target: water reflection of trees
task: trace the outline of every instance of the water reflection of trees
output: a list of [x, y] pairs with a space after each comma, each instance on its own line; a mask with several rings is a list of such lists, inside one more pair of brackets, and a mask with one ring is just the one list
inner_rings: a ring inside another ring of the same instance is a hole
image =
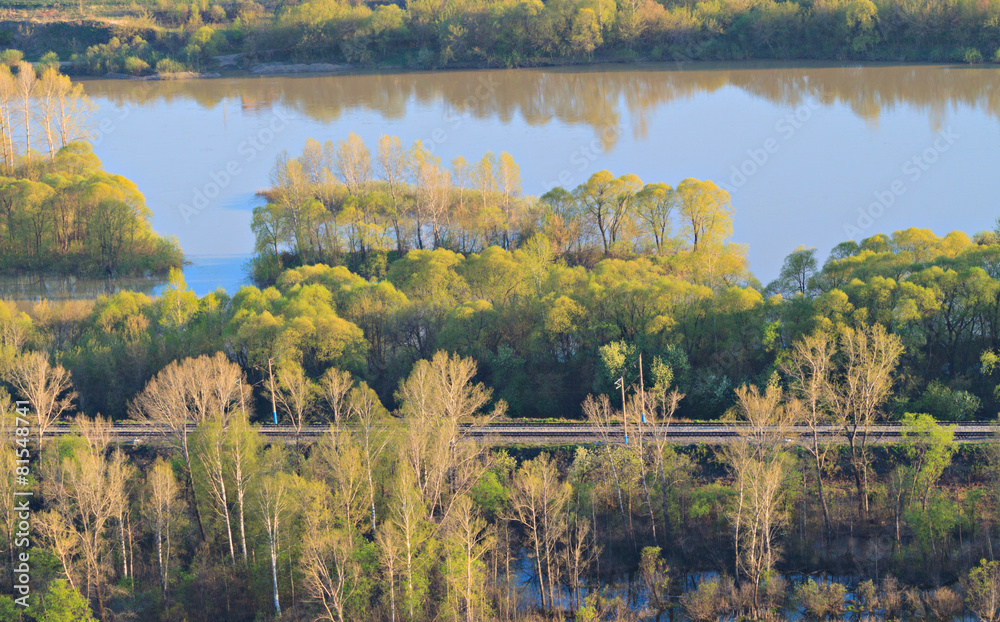
[[453, 114], [507, 121], [518, 114], [535, 126], [555, 119], [568, 124], [586, 124], [612, 144], [615, 133], [602, 130], [619, 127], [623, 110], [628, 111], [632, 133], [642, 138], [651, 112], [658, 106], [731, 86], [779, 105], [796, 105], [811, 97], [825, 104], [842, 103], [863, 119], [876, 123], [881, 114], [904, 104], [927, 114], [932, 124], [939, 125], [949, 109], [961, 106], [980, 108], [1000, 119], [1000, 69], [987, 67], [905, 66], [832, 67], [765, 64], [737, 65], [692, 63], [678, 70], [675, 63], [562, 68], [323, 76], [312, 75], [181, 81], [142, 82], [101, 80], [86, 82], [87, 93], [124, 105], [193, 100], [203, 107], [216, 106], [225, 99], [238, 99], [245, 110], [261, 110], [279, 104], [322, 122], [336, 120], [346, 111], [358, 109], [376, 112], [388, 119], [404, 118], [409, 103], [432, 104], [443, 100]]
[[87, 299], [95, 299], [102, 295], [111, 295], [118, 291], [134, 291], [152, 295], [167, 282], [166, 277], [140, 277], [109, 279], [81, 278], [58, 275], [27, 274], [0, 275], [0, 299], [19, 301]]

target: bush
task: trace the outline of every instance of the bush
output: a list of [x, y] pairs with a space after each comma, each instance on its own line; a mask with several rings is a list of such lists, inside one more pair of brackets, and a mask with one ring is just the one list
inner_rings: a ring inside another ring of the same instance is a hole
[[59, 579], [52, 582], [44, 599], [45, 604], [44, 611], [38, 622], [96, 622], [91, 611], [86, 599], [64, 579]]
[[1000, 48], [998, 48], [994, 54], [993, 61], [993, 62], [998, 63], [1000, 63]]
[[956, 618], [962, 611], [964, 605], [961, 596], [948, 587], [943, 587], [926, 594], [925, 597], [926, 608], [931, 617], [942, 622], [950, 622]]
[[125, 73], [132, 75], [140, 75], [146, 72], [149, 68], [149, 64], [145, 61], [135, 56], [128, 56], [124, 62], [124, 67]]
[[707, 580], [701, 581], [696, 589], [685, 593], [681, 598], [681, 605], [689, 618], [694, 622], [710, 622], [716, 619], [728, 608], [729, 596], [732, 591], [732, 579], [714, 577]]
[[883, 610], [887, 619], [896, 619], [902, 616], [904, 604], [904, 595], [899, 586], [897, 579], [891, 575], [884, 577], [880, 585], [879, 604]]
[[824, 620], [842, 616], [845, 610], [844, 599], [847, 592], [846, 587], [838, 583], [817, 582], [811, 578], [805, 583], [799, 584], [795, 589], [794, 598], [804, 615], [812, 620]]
[[176, 73], [185, 71], [184, 65], [170, 58], [164, 58], [157, 62], [156, 67], [156, 73]]
[[954, 390], [937, 381], [931, 381], [916, 404], [916, 412], [925, 412], [932, 415], [939, 420], [967, 420], [973, 417], [981, 408], [981, 400], [973, 394], [963, 390]]
[[979, 64], [983, 62], [983, 57], [979, 50], [974, 48], [967, 48], [963, 51], [962, 58], [963, 62], [970, 64]]
[[48, 68], [59, 69], [59, 58], [57, 53], [50, 51], [41, 57], [39, 61], [36, 65], [38, 71], [41, 72]]
[[12, 66], [23, 60], [23, 54], [20, 50], [12, 49], [7, 49], [0, 53], [0, 63], [6, 64]]

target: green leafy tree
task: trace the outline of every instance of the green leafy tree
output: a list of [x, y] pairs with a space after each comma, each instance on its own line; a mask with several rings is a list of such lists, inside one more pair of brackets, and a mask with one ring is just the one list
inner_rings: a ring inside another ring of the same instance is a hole
[[97, 622], [86, 600], [77, 590], [73, 588], [64, 579], [57, 579], [51, 583], [47, 592], [44, 597], [44, 610], [39, 618], [39, 622]]

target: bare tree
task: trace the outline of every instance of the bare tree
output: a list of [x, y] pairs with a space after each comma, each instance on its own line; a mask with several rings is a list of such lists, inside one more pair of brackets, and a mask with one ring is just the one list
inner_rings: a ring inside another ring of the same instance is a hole
[[296, 450], [298, 447], [299, 437], [308, 417], [312, 412], [316, 397], [316, 388], [313, 382], [308, 378], [300, 365], [291, 363], [279, 369], [277, 376], [279, 383], [279, 389], [276, 393], [276, 400], [289, 418], [296, 431]]
[[835, 419], [849, 445], [851, 462], [858, 498], [859, 517], [867, 519], [869, 510], [868, 480], [869, 444], [872, 426], [882, 414], [882, 407], [890, 394], [893, 381], [893, 373], [904, 348], [898, 337], [886, 331], [883, 326], [877, 324], [870, 328], [858, 330], [847, 327], [841, 332], [839, 352], [843, 362], [841, 366], [833, 371], [827, 392]]
[[737, 420], [743, 424], [734, 428], [740, 440], [726, 447], [725, 455], [736, 480], [737, 492], [736, 506], [730, 512], [733, 525], [737, 577], [744, 577], [752, 591], [752, 616], [760, 616], [760, 586], [779, 556], [775, 540], [782, 521], [780, 510], [788, 464], [784, 447], [787, 428], [793, 418], [792, 409], [784, 404], [782, 390], [776, 386], [769, 386], [762, 394], [755, 386], [737, 388]]
[[448, 558], [450, 569], [448, 578], [459, 601], [456, 613], [464, 615], [465, 622], [476, 622], [483, 617], [482, 612], [486, 607], [484, 588], [484, 575], [481, 560], [493, 545], [494, 536], [492, 530], [484, 519], [477, 514], [471, 500], [463, 494], [457, 501], [449, 522], [445, 527], [448, 534], [449, 548]]
[[319, 387], [321, 393], [331, 410], [332, 420], [335, 426], [339, 426], [346, 410], [345, 398], [353, 386], [353, 382], [350, 372], [331, 367], [325, 371], [320, 380]]
[[227, 359], [223, 353], [219, 352], [212, 356], [205, 355], [171, 362], [153, 377], [142, 391], [129, 403], [129, 413], [133, 418], [164, 428], [180, 447], [187, 474], [187, 485], [201, 535], [205, 538], [205, 531], [191, 475], [192, 460], [189, 444], [189, 426], [199, 424], [215, 414], [225, 419], [234, 410], [241, 409], [246, 402], [247, 386], [240, 367]]
[[61, 477], [65, 483], [67, 502], [57, 506], [67, 524], [73, 525], [77, 532], [79, 547], [84, 562], [87, 596], [95, 595], [102, 618], [106, 618], [104, 601], [108, 579], [108, 567], [103, 561], [110, 547], [109, 528], [127, 497], [126, 484], [131, 473], [123, 452], [116, 450], [107, 459], [89, 448], [76, 451], [71, 458], [64, 460], [61, 468]]
[[55, 153], [57, 149], [56, 130], [56, 119], [61, 95], [62, 85], [57, 70], [53, 67], [48, 67], [43, 72], [41, 77], [36, 84], [36, 89], [34, 112], [35, 120], [40, 127], [46, 139], [50, 161], [54, 160]]
[[349, 530], [355, 530], [364, 519], [368, 496], [365, 491], [367, 481], [363, 448], [350, 433], [332, 428], [314, 447], [311, 459], [312, 464], [317, 466], [318, 475], [322, 480], [332, 496], [332, 504], [335, 511]]
[[583, 580], [597, 561], [604, 546], [596, 543], [588, 520], [574, 513], [568, 520], [565, 532], [565, 542], [559, 553], [562, 566], [565, 571], [565, 581], [570, 591], [571, 602], [575, 609], [579, 609], [582, 603], [581, 596], [584, 585]]
[[12, 169], [16, 161], [16, 148], [14, 142], [14, 119], [13, 114], [15, 110], [17, 87], [16, 79], [7, 65], [0, 65], [0, 151], [2, 151], [5, 167], [8, 171]]
[[71, 586], [75, 589], [79, 589], [75, 578], [77, 574], [77, 558], [80, 546], [80, 537], [72, 522], [72, 516], [69, 512], [55, 509], [51, 509], [36, 514], [35, 521], [38, 532], [47, 544], [49, 548], [59, 561], [63, 572]]
[[144, 509], [152, 531], [156, 549], [157, 567], [162, 597], [166, 597], [169, 578], [170, 561], [172, 556], [171, 537], [177, 514], [180, 490], [170, 464], [159, 457], [147, 473], [146, 482], [146, 491]]
[[[612, 446], [615, 442], [617, 423], [617, 413], [612, 406], [608, 396], [603, 394], [596, 398], [592, 395], [588, 396], [583, 405], [583, 413], [588, 422], [595, 426], [601, 439], [601, 443], [605, 448], [608, 462], [613, 475], [620, 513], [623, 523], [630, 525], [631, 524], [626, 515], [624, 504], [621, 481], [612, 450]], [[630, 537], [632, 532], [629, 528]]]
[[376, 487], [374, 477], [375, 466], [383, 453], [390, 439], [389, 433], [384, 429], [388, 414], [375, 393], [366, 383], [362, 383], [352, 390], [347, 398], [349, 413], [360, 425], [359, 433], [365, 470], [367, 478], [367, 490], [369, 502], [372, 534], [376, 534]]
[[397, 488], [399, 492], [390, 519], [397, 538], [399, 548], [400, 572], [402, 579], [402, 596], [407, 612], [407, 619], [411, 622], [417, 618], [425, 598], [421, 579], [427, 571], [428, 564], [424, 554], [431, 535], [432, 526], [424, 517], [426, 509], [414, 484], [412, 473], [407, 469], [401, 469], [398, 473]]
[[72, 83], [68, 76], [57, 75], [55, 79], [56, 83], [55, 91], [57, 98], [56, 122], [60, 140], [60, 146], [64, 147], [73, 141], [86, 140], [91, 136], [91, 132], [88, 128], [88, 120], [95, 107], [84, 91], [83, 85], [78, 83]]
[[17, 72], [15, 80], [16, 97], [19, 105], [25, 141], [25, 153], [30, 159], [31, 147], [31, 118], [33, 110], [33, 105], [37, 87], [37, 78], [33, 65], [28, 62], [22, 61], [17, 64]]
[[828, 545], [832, 536], [832, 525], [823, 480], [829, 444], [821, 442], [821, 428], [832, 422], [833, 418], [828, 406], [828, 393], [833, 363], [832, 359], [836, 346], [827, 334], [820, 332], [804, 337], [793, 345], [791, 356], [783, 365], [783, 370], [791, 378], [791, 389], [797, 396], [802, 406], [798, 411], [800, 418], [809, 428], [810, 438], [806, 448], [813, 457], [817, 487], [817, 492], [823, 511], [826, 539]]
[[396, 602], [396, 586], [401, 559], [400, 537], [395, 525], [390, 522], [382, 525], [376, 536], [376, 543], [378, 547], [380, 560], [385, 572], [384, 579], [387, 585], [389, 593], [390, 621], [396, 622], [397, 607]]
[[277, 566], [277, 561], [279, 549], [279, 538], [288, 515], [292, 507], [290, 495], [288, 476], [280, 472], [264, 477], [257, 488], [256, 505], [267, 539], [272, 578], [273, 596], [273, 602], [276, 616], [281, 617], [281, 609], [278, 585]]
[[556, 466], [544, 452], [536, 459], [526, 462], [515, 474], [511, 496], [511, 518], [522, 524], [525, 530], [525, 534], [533, 551], [542, 606], [554, 611], [557, 605], [555, 586], [558, 582], [558, 562], [555, 558], [556, 543], [560, 540], [565, 524], [565, 510], [572, 492], [570, 484], [559, 481]]
[[406, 170], [408, 165], [408, 158], [399, 138], [383, 135], [378, 138], [378, 149], [377, 158], [380, 176], [384, 184], [391, 201], [391, 208], [388, 215], [394, 230], [398, 252], [403, 253], [406, 249], [405, 237], [403, 233], [402, 220], [402, 204], [405, 187]]
[[215, 510], [224, 523], [226, 539], [231, 562], [235, 564], [235, 550], [233, 532], [229, 507], [228, 449], [226, 445], [226, 429], [222, 414], [217, 414], [199, 423], [191, 438], [191, 446], [193, 461], [199, 472], [198, 482], [203, 482], [207, 488]]
[[456, 495], [467, 491], [475, 484], [486, 465], [484, 448], [465, 438], [467, 433], [460, 424], [465, 422], [482, 421], [503, 413], [507, 405], [501, 401], [489, 416], [482, 415], [482, 409], [490, 400], [492, 391], [480, 383], [471, 383], [477, 368], [474, 360], [440, 351], [429, 361], [418, 361], [408, 378], [402, 382], [396, 396], [408, 430], [401, 444], [403, 464], [414, 473], [414, 481], [427, 505], [429, 518], [438, 513], [443, 519], [449, 513], [451, 499]]
[[502, 239], [504, 248], [510, 248], [509, 232], [518, 225], [519, 216], [515, 211], [517, 204], [517, 198], [521, 192], [521, 182], [520, 169], [508, 152], [502, 152], [497, 163], [497, 180], [500, 191], [501, 208], [506, 220]]
[[76, 395], [72, 390], [71, 373], [60, 365], [51, 366], [48, 355], [41, 352], [27, 352], [17, 357], [7, 371], [7, 379], [21, 395], [30, 403], [35, 421], [39, 452], [42, 450], [44, 435], [69, 407]]

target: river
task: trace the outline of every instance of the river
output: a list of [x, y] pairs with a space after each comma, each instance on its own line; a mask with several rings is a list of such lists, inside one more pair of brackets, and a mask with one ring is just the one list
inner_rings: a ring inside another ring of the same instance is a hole
[[256, 191], [267, 186], [270, 168], [281, 150], [297, 156], [308, 138], [336, 141], [354, 130], [371, 146], [382, 132], [400, 136], [406, 145], [419, 138], [446, 162], [458, 155], [477, 160], [488, 150], [510, 152], [520, 167], [525, 194], [540, 195], [557, 183], [571, 189], [597, 170], [636, 174], [644, 181], [675, 183], [687, 177], [714, 180], [731, 192], [735, 212], [733, 241], [747, 244], [752, 271], [765, 283], [777, 276], [783, 257], [800, 245], [817, 248], [821, 258], [837, 243], [916, 225], [943, 234], [955, 228], [971, 233], [994, 226], [1000, 185], [1000, 70], [994, 66], [766, 64], [711, 64], [694, 62], [422, 73], [229, 77], [190, 81], [85, 80], [85, 89], [97, 105], [95, 151], [108, 170], [133, 179], [145, 194], [158, 233], [175, 236], [194, 263], [186, 269], [189, 284], [200, 295], [220, 286], [231, 292], [238, 288], [253, 241], [249, 225]]

